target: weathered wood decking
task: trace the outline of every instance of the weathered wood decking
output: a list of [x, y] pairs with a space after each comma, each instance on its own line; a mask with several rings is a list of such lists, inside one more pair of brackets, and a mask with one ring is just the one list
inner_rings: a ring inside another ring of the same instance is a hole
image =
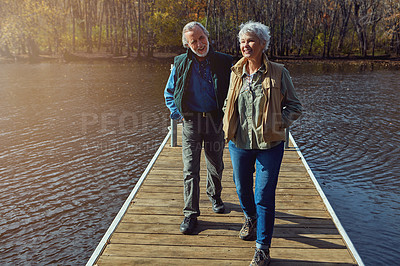
[[[127, 209], [120, 212], [119, 216], [123, 220], [116, 219], [87, 264], [90, 265], [248, 265], [254, 253], [255, 241], [242, 241], [237, 237], [242, 224], [242, 215], [232, 178], [232, 171], [228, 149], [225, 149], [225, 165], [222, 196], [227, 210], [224, 214], [214, 214], [205, 192], [205, 167], [203, 159], [201, 175], [201, 214], [196, 235], [182, 235], [178, 230], [183, 218], [182, 212], [183, 200], [181, 147], [171, 147], [166, 144], [146, 177], [142, 177], [143, 184], [135, 191], [133, 200], [128, 199], [125, 205]], [[302, 160], [296, 149], [292, 148], [285, 151], [277, 189], [276, 210], [276, 220], [271, 250], [272, 265], [362, 265], [362, 262], [342, 228], [336, 228], [334, 221], [340, 226], [336, 216], [329, 213], [331, 207], [326, 205], [326, 199], [319, 192], [319, 186], [316, 187]], [[344, 239], [339, 231], [344, 232]]]

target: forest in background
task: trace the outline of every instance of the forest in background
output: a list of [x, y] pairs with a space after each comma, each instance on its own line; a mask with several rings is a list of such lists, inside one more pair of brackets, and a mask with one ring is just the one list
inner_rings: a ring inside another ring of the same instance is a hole
[[400, 0], [211, 0], [183, 0], [179, 1], [163, 0], [0, 0], [0, 56], [11, 57], [26, 55], [33, 58], [42, 55], [50, 55], [54, 56], [79, 52], [92, 53], [104, 52], [114, 56], [152, 56], [156, 52], [182, 52], [181, 35], [182, 28], [187, 22], [195, 20], [204, 24], [210, 33], [210, 40], [216, 50], [235, 55], [240, 53], [237, 38], [239, 25], [249, 20], [262, 22], [270, 27], [271, 39], [268, 53], [270, 57], [283, 56], [332, 58], [337, 57], [356, 56], [364, 58], [379, 57], [400, 57]]

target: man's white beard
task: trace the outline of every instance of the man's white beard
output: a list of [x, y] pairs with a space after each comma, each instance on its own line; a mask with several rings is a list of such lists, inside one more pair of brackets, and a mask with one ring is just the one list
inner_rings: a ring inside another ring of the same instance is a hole
[[206, 49], [206, 53], [202, 54], [200, 54], [196, 52], [191, 48], [193, 47], [190, 47], [190, 48], [194, 54], [200, 57], [206, 57], [208, 55], [209, 49], [209, 44], [208, 42]]

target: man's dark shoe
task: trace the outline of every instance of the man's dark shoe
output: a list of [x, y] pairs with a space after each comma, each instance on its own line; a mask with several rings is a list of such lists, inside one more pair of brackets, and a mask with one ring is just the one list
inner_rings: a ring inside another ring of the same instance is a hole
[[186, 234], [192, 234], [197, 224], [197, 218], [195, 217], [191, 218], [189, 217], [185, 217], [183, 221], [180, 226], [180, 229], [181, 233]]
[[250, 241], [256, 240], [257, 226], [257, 219], [255, 218], [249, 218], [245, 217], [244, 220], [245, 220], [241, 229], [239, 233], [239, 237], [243, 240]]
[[219, 197], [215, 198], [217, 199], [211, 198], [210, 199], [211, 203], [212, 201], [212, 208], [215, 213], [224, 213], [225, 209], [224, 204], [221, 198]]
[[252, 262], [251, 260], [250, 266], [268, 266], [271, 260], [269, 253], [269, 249], [264, 249], [266, 250], [256, 248], [254, 256]]

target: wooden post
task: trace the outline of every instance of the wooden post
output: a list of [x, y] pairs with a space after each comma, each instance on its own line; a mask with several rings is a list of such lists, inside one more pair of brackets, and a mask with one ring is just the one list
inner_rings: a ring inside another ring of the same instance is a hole
[[177, 121], [173, 119], [171, 119], [171, 129], [170, 127], [171, 133], [171, 147], [176, 147], [177, 145]]
[[289, 148], [289, 131], [290, 131], [289, 127], [287, 128], [285, 128], [285, 149]]

